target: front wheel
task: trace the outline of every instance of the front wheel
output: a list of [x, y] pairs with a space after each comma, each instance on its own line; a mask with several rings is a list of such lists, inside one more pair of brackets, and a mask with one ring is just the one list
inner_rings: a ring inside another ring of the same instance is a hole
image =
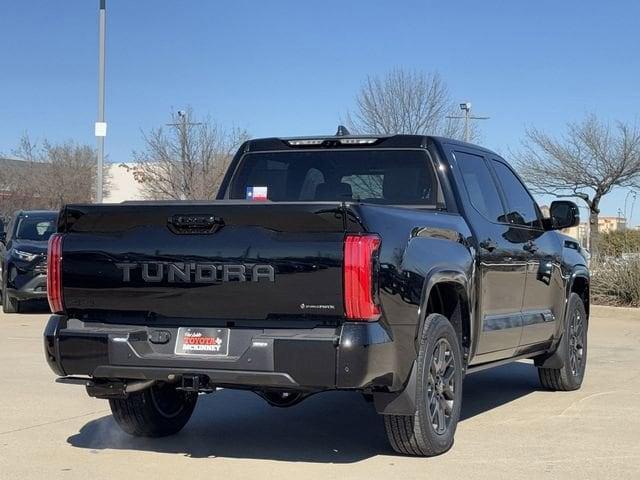
[[420, 347], [417, 362], [416, 412], [413, 416], [391, 415], [384, 416], [387, 435], [392, 448], [398, 453], [416, 456], [433, 456], [441, 454], [450, 449], [453, 444], [455, 431], [459, 420], [462, 396], [463, 364], [459, 340], [453, 327], [447, 318], [439, 314], [432, 314], [426, 318], [420, 340]]
[[584, 377], [587, 358], [587, 339], [588, 319], [582, 298], [575, 293], [571, 293], [568, 303], [565, 327], [559, 346], [561, 359], [563, 364], [561, 368], [547, 368], [539, 367], [538, 371], [541, 384], [547, 389], [557, 391], [568, 391], [580, 389]]
[[113, 416], [120, 428], [130, 435], [148, 437], [159, 437], [171, 435], [177, 433], [186, 425], [194, 410], [197, 400], [197, 393], [177, 390], [173, 385], [162, 383], [153, 386], [145, 390], [129, 394], [126, 399], [110, 399], [109, 401]]

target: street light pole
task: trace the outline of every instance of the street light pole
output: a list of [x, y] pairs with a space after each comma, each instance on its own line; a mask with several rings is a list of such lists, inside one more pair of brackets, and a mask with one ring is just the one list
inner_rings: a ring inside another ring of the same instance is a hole
[[629, 196], [631, 195], [635, 202], [635, 200], [637, 193], [637, 192], [632, 189], [630, 189], [627, 193], [625, 197], [624, 206], [624, 214], [625, 220], [628, 220], [627, 211], [627, 204]]
[[468, 107], [464, 109], [464, 138], [466, 142], [469, 142], [469, 121], [470, 105], [471, 104], [467, 103]]
[[106, 134], [106, 127], [104, 110], [105, 104], [105, 46], [106, 24], [106, 0], [100, 0], [99, 7], [99, 56], [98, 79], [98, 116], [95, 128], [95, 134], [97, 138], [97, 160], [96, 203], [102, 203], [103, 199], [103, 179], [104, 157], [104, 141]]

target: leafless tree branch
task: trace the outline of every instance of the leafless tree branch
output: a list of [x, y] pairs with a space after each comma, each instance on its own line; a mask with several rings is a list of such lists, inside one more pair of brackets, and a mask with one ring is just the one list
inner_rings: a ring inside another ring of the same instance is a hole
[[[347, 113], [346, 123], [354, 133], [367, 134], [430, 134], [462, 139], [464, 135], [464, 126], [461, 119], [447, 119], [449, 115], [459, 115], [458, 104], [452, 101], [447, 86], [438, 73], [411, 72], [401, 69], [395, 69], [383, 76], [368, 76], [357, 95], [355, 109]], [[479, 131], [473, 122], [470, 126], [470, 139], [477, 142]]]
[[599, 205], [602, 198], [616, 187], [636, 187], [640, 178], [640, 128], [618, 121], [614, 127], [591, 114], [580, 122], [568, 124], [566, 134], [560, 137], [554, 137], [535, 128], [528, 128], [520, 150], [515, 153], [516, 162], [520, 172], [525, 179], [537, 192], [558, 197], [573, 197], [582, 199], [590, 210], [590, 245], [593, 252], [597, 251]]
[[184, 118], [175, 112], [171, 112], [172, 125], [155, 129], [143, 134], [145, 145], [144, 151], [132, 153], [136, 164], [133, 168], [134, 177], [142, 186], [143, 195], [149, 199], [215, 199], [219, 184], [238, 146], [249, 137], [245, 130], [234, 128], [227, 130], [209, 118], [196, 122], [192, 109], [188, 109]]
[[[95, 197], [95, 190], [97, 159], [95, 150], [90, 146], [78, 144], [72, 141], [56, 144], [44, 140], [40, 146], [25, 133], [20, 140], [18, 147], [12, 152], [12, 156], [23, 161], [11, 165], [1, 173], [0, 184], [2, 191], [0, 215], [8, 216], [17, 209], [58, 209], [68, 203], [91, 202]], [[107, 195], [110, 185], [110, 177], [106, 166], [104, 176]]]

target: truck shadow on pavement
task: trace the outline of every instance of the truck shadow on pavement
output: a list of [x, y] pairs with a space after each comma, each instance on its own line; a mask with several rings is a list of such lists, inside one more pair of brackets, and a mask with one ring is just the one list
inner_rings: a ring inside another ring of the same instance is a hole
[[[89, 422], [67, 440], [72, 446], [97, 451], [104, 449], [117, 449], [179, 454], [194, 458], [221, 457], [324, 463], [352, 463], [381, 454], [395, 454], [388, 445], [382, 419], [376, 413], [372, 403], [366, 402], [361, 394], [349, 392], [330, 392], [314, 395], [296, 406], [286, 409], [271, 407], [254, 393], [241, 391], [223, 390], [208, 396], [202, 396], [191, 420], [180, 434], [171, 437], [152, 439], [131, 437], [121, 431], [110, 415]], [[536, 370], [531, 364], [514, 363], [497, 368], [469, 375], [465, 380], [461, 422], [498, 407], [540, 389]]]

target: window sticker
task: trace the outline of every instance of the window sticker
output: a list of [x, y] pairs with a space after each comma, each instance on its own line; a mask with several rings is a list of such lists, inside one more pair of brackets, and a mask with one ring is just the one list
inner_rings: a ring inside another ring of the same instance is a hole
[[266, 201], [268, 198], [268, 186], [248, 186], [246, 189], [246, 199], [254, 201]]

